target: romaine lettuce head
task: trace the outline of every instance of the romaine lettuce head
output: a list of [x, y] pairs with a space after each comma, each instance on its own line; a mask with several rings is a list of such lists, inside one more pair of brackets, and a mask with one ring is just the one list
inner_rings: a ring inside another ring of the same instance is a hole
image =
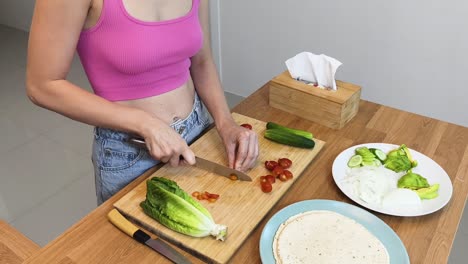
[[220, 240], [224, 240], [227, 234], [227, 227], [222, 225], [216, 225], [210, 213], [199, 202], [195, 200], [179, 187], [174, 181], [160, 177], [154, 177], [147, 181], [147, 191], [146, 200], [140, 204], [146, 214], [172, 230], [195, 237], [204, 237], [210, 235], [214, 236]]

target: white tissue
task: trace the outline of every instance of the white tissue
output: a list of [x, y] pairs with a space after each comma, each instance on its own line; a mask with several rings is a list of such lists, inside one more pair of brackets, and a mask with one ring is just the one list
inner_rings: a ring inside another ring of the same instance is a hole
[[334, 90], [337, 90], [335, 79], [335, 74], [338, 67], [343, 64], [339, 61], [323, 54], [318, 55], [308, 52], [302, 52], [293, 57], [289, 59], [285, 62], [291, 76], [295, 79], [311, 83]]

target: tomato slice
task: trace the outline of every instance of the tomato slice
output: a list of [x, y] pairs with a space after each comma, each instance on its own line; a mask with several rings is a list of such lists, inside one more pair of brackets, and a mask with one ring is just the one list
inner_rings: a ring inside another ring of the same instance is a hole
[[207, 193], [208, 198], [212, 198], [216, 199], [220, 197], [219, 196], [221, 195], [212, 193], [204, 192]]
[[278, 167], [278, 162], [274, 161], [265, 161], [265, 165], [266, 169], [269, 169], [267, 170], [272, 171], [277, 165]]
[[278, 164], [283, 168], [286, 169], [291, 167], [292, 165], [292, 161], [286, 158], [281, 158], [278, 160]]
[[284, 170], [283, 172], [287, 179], [292, 179], [293, 177], [292, 171], [291, 173], [289, 170]]
[[266, 175], [265, 177], [268, 182], [270, 182], [270, 184], [276, 183], [275, 182], [275, 177], [272, 175]]
[[201, 194], [197, 191], [196, 191], [192, 193], [193, 198], [194, 197], [197, 197]]
[[249, 124], [246, 123], [239, 125], [250, 130], [252, 130], [252, 126]]
[[272, 187], [271, 183], [267, 182], [262, 182], [261, 184], [261, 188], [264, 193], [268, 193], [272, 191]]
[[278, 177], [279, 180], [283, 182], [287, 181], [288, 179], [286, 175], [283, 173], [285, 172], [281, 173]]
[[272, 171], [272, 174], [277, 177], [282, 173], [283, 173], [283, 169], [284, 170], [281, 166], [277, 165]]

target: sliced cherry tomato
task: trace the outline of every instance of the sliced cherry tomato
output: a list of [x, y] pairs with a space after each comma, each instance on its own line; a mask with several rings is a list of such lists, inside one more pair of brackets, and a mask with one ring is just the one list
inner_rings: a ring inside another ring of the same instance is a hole
[[264, 193], [268, 193], [272, 191], [272, 187], [271, 183], [267, 182], [263, 182], [262, 184], [261, 182], [261, 188]]
[[277, 177], [282, 173], [283, 173], [283, 169], [284, 170], [281, 166], [277, 165], [272, 171], [272, 174]]
[[250, 124], [244, 123], [246, 124], [241, 124], [241, 126], [250, 130], [252, 130], [252, 126]]
[[260, 183], [262, 183], [269, 182], [267, 178], [265, 177], [267, 176], [261, 176], [260, 179]]
[[204, 194], [209, 198], [207, 199], [212, 198], [216, 199], [219, 198], [219, 194], [216, 194], [210, 193], [206, 191], [205, 192]]
[[192, 193], [193, 198], [194, 197], [197, 197], [201, 194], [197, 191], [196, 191]]
[[281, 158], [278, 160], [278, 164], [283, 168], [286, 169], [291, 167], [292, 163], [292, 161], [286, 158]]
[[201, 196], [201, 200], [207, 200], [209, 197], [204, 193], [199, 196], [200, 198]]
[[229, 178], [233, 181], [234, 181], [238, 180], [238, 176], [235, 174], [230, 174]]
[[278, 177], [279, 180], [283, 182], [287, 181], [288, 179], [286, 175], [285, 175], [283, 171]]
[[265, 161], [265, 165], [266, 169], [269, 169], [267, 170], [272, 171], [277, 165], [278, 167], [278, 162], [274, 161]]
[[265, 177], [268, 182], [270, 182], [270, 184], [276, 183], [275, 182], [275, 177], [272, 175], [266, 175]]
[[217, 199], [215, 198], [210, 198], [207, 200], [211, 203], [213, 203], [217, 201]]
[[291, 172], [288, 170], [284, 170], [283, 172], [286, 177], [288, 180], [293, 178], [293, 176], [292, 172]]
[[220, 195], [218, 194], [210, 194], [210, 198], [218, 199]]

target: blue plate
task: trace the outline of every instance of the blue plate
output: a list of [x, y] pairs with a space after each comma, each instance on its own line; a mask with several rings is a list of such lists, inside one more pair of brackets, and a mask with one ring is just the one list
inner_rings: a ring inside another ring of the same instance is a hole
[[381, 241], [387, 250], [390, 257], [390, 264], [403, 264], [410, 263], [408, 254], [402, 242], [394, 231], [386, 224], [381, 220], [372, 214], [358, 207], [346, 203], [330, 200], [306, 200], [289, 205], [278, 212], [268, 221], [262, 232], [260, 240], [260, 254], [262, 262], [266, 264], [270, 264], [275, 263], [273, 248], [273, 239], [280, 225], [290, 217], [306, 211], [325, 210], [336, 212], [352, 219], [362, 225]]

